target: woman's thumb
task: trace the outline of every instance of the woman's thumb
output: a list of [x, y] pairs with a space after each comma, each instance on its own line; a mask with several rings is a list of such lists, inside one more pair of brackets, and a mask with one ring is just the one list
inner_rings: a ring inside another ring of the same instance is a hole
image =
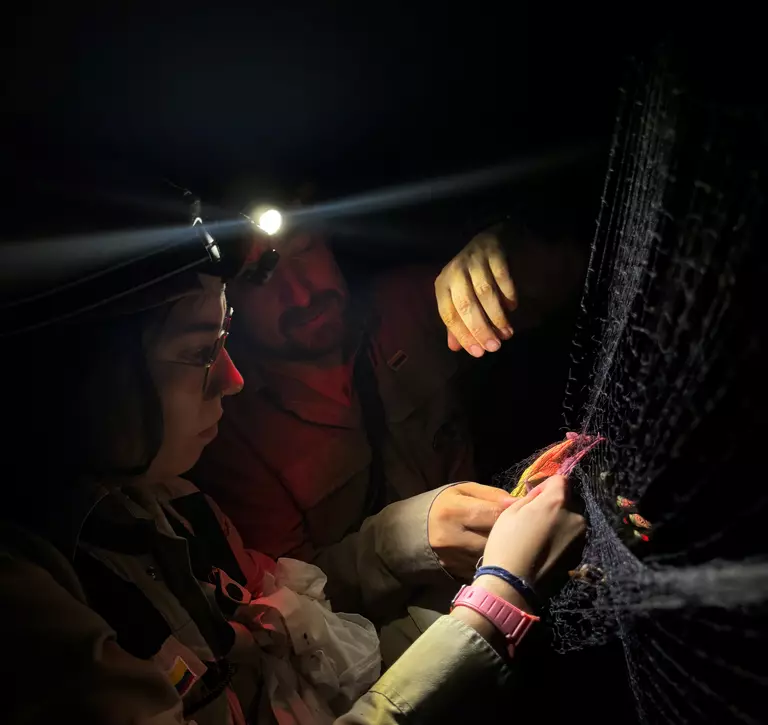
[[567, 479], [561, 475], [555, 475], [550, 477], [537, 487], [537, 490], [540, 490], [540, 495], [545, 497], [549, 501], [556, 499], [560, 499], [563, 504], [565, 502], [567, 491]]

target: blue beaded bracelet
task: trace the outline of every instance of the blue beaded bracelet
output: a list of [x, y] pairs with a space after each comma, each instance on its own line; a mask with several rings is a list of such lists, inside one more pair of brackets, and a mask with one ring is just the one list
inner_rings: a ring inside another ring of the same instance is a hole
[[514, 588], [526, 601], [534, 610], [540, 609], [540, 601], [533, 588], [523, 579], [509, 572], [501, 567], [493, 566], [479, 566], [476, 571], [474, 577], [475, 580], [482, 575], [489, 575], [498, 577]]

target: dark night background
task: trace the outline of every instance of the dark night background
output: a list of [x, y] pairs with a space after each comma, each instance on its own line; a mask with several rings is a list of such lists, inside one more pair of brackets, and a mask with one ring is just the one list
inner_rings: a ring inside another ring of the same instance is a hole
[[[445, 3], [259, 2], [245, 8], [225, 3], [182, 3], [171, 1], [150, 3], [72, 3], [54, 10], [31, 5], [3, 19], [3, 118], [10, 131], [3, 136], [3, 161], [43, 171], [51, 156], [66, 158], [75, 173], [79, 160], [129, 160], [137, 168], [176, 178], [206, 197], [244, 189], [313, 182], [322, 198], [479, 168], [569, 144], [607, 143], [613, 126], [618, 92], [628, 57], [643, 54], [660, 37], [681, 45], [698, 43], [709, 57], [723, 56], [731, 45], [749, 45], [750, 16], [731, 11], [737, 32], [725, 29], [723, 12], [696, 18], [674, 3], [619, 8], [603, 3], [504, 3], [498, 10], [485, 3], [464, 4], [453, 10]], [[597, 167], [605, 168], [605, 153], [596, 149]]]
[[188, 177], [190, 185], [212, 187], [244, 177], [275, 177], [284, 182], [311, 180], [360, 190], [383, 182], [425, 177], [499, 161], [536, 146], [604, 136], [610, 129], [621, 55], [627, 51], [627, 39], [605, 31], [605, 14], [510, 3], [502, 13], [468, 6], [453, 12], [435, 4], [294, 3], [259, 3], [249, 9], [159, 3], [124, 9], [71, 6], [54, 12], [31, 11], [5, 28], [14, 32], [11, 62], [4, 74], [11, 84], [6, 108], [29, 136], [40, 134], [49, 143], [76, 144], [86, 155], [124, 155]]
[[[665, 35], [678, 42], [700, 34], [689, 19], [674, 27], [669, 6], [659, 15], [649, 6], [530, 3], [463, 3], [454, 11], [445, 3], [260, 2], [247, 7], [158, 2], [149, 4], [70, 5], [50, 12], [33, 6], [4, 21], [3, 118], [8, 127], [2, 145], [3, 184], [13, 186], [18, 170], [44, 176], [50, 165], [65, 165], [76, 179], [87, 163], [127, 162], [146, 173], [172, 177], [207, 198], [219, 200], [290, 189], [310, 180], [321, 200], [481, 168], [571, 145], [592, 149], [584, 163], [568, 173], [509, 183], [481, 194], [378, 213], [353, 221], [358, 244], [343, 248], [359, 267], [370, 269], [414, 259], [445, 263], [487, 219], [529, 204], [538, 222], [572, 227], [589, 245], [626, 59]], [[567, 315], [544, 329], [519, 336], [500, 353], [482, 360], [470, 397], [480, 404], [475, 411], [482, 480], [558, 437], [571, 321]], [[621, 652], [584, 654], [525, 663], [533, 674], [523, 687], [556, 686], [562, 696], [548, 699], [556, 712], [541, 712], [546, 694], [537, 689], [524, 699], [545, 722], [563, 722], [596, 678], [602, 688], [622, 690], [626, 677]], [[591, 709], [592, 722], [632, 722], [633, 706], [613, 710]], [[527, 706], [518, 698], [509, 719], [522, 717]], [[19, 214], [3, 205], [3, 217]], [[749, 18], [739, 20], [740, 31], [749, 25]]]

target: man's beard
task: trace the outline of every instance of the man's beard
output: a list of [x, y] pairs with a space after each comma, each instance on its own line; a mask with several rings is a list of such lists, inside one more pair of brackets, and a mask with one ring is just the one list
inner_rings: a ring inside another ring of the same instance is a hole
[[[349, 329], [346, 300], [338, 290], [327, 290], [313, 295], [308, 306], [290, 308], [283, 313], [278, 322], [279, 329], [287, 342], [278, 349], [271, 349], [270, 353], [277, 358], [295, 361], [307, 361], [318, 360], [342, 348], [347, 339]], [[324, 313], [328, 313], [328, 319], [313, 329], [306, 329], [305, 325]]]

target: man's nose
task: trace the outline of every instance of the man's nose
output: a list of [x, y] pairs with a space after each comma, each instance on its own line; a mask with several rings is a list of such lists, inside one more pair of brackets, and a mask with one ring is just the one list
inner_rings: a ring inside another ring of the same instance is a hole
[[211, 397], [219, 395], [224, 396], [234, 395], [240, 392], [244, 386], [244, 379], [232, 360], [225, 347], [221, 351], [212, 368], [211, 368], [207, 393]]
[[311, 288], [303, 274], [290, 263], [282, 269], [279, 268], [281, 273], [278, 279], [273, 279], [269, 284], [278, 283], [280, 286], [280, 296], [282, 304], [286, 307], [307, 307], [310, 303], [312, 292]]

